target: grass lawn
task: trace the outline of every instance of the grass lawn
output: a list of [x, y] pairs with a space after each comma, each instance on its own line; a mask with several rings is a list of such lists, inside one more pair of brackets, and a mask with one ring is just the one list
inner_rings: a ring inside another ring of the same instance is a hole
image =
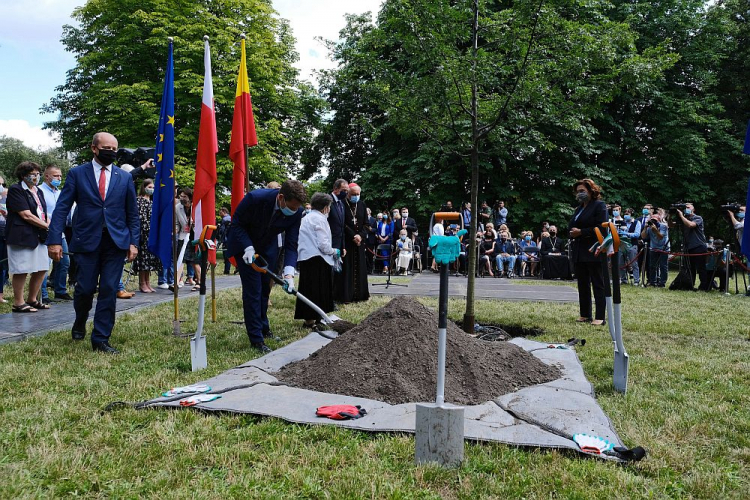
[[[0, 346], [0, 389], [3, 396], [0, 416], [0, 498], [69, 496], [195, 498], [587, 498], [748, 498], [750, 456], [750, 298], [627, 287], [623, 289], [623, 329], [631, 361], [628, 395], [622, 396], [612, 391], [612, 346], [607, 330], [573, 322], [578, 305], [522, 302], [478, 302], [477, 311], [479, 321], [540, 327], [546, 332], [539, 340], [558, 341], [577, 336], [589, 341], [577, 350], [599, 401], [627, 446], [643, 445], [650, 455], [640, 463], [622, 466], [564, 452], [519, 448], [498, 444], [466, 444], [466, 462], [456, 471], [413, 465], [414, 439], [410, 435], [369, 434], [326, 426], [317, 427], [289, 424], [273, 418], [211, 414], [188, 410], [119, 410], [103, 414], [99, 411], [110, 402], [146, 400], [171, 387], [202, 380], [255, 357], [242, 327], [229, 322], [241, 318], [240, 290], [221, 292], [218, 323], [207, 323], [209, 368], [198, 374], [191, 373], [188, 341], [171, 336], [171, 304], [161, 305], [119, 318], [111, 342], [124, 353], [116, 358], [92, 353], [88, 342], [73, 343], [68, 330], [20, 343]], [[292, 300], [276, 287], [272, 299], [271, 319], [274, 331], [288, 343], [307, 333], [292, 318]], [[336, 314], [357, 322], [389, 299], [377, 296], [366, 304], [345, 306]], [[188, 299], [180, 309], [186, 314], [183, 331], [195, 331], [197, 299]], [[464, 303], [451, 300], [450, 316], [460, 320]], [[436, 301], [424, 299], [426, 304], [436, 308]]]

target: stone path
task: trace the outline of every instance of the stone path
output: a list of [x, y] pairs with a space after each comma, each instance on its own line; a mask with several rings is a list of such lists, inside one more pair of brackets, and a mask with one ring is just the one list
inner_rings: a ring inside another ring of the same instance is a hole
[[[50, 310], [42, 310], [36, 313], [14, 313], [0, 314], [0, 344], [15, 342], [38, 336], [42, 336], [52, 331], [66, 330], [72, 328], [75, 317], [73, 301], [53, 303]], [[155, 293], [146, 294], [137, 292], [133, 298], [117, 300], [116, 305], [117, 315], [126, 312], [130, 312], [157, 304], [173, 301], [173, 291], [158, 289]], [[241, 287], [239, 276], [217, 276], [216, 285], [217, 291]], [[179, 298], [199, 296], [198, 292], [191, 292], [189, 287], [179, 289]], [[96, 301], [89, 316], [92, 320]], [[210, 282], [209, 280], [207, 293], [210, 298]]]
[[[522, 284], [515, 280], [488, 277], [475, 279], [475, 296], [479, 299], [489, 299], [523, 301], [578, 302], [578, 293], [573, 282], [569, 282], [571, 286], [538, 285]], [[393, 279], [391, 285], [387, 287], [383, 285], [374, 286], [379, 283], [385, 283], [386, 277], [370, 276], [370, 293], [376, 295], [403, 296], [439, 296], [439, 275], [429, 272], [424, 272], [416, 275], [407, 283], [404, 279]], [[465, 298], [468, 279], [463, 276], [455, 276], [451, 275], [449, 279], [449, 296], [456, 298]], [[403, 284], [408, 286], [394, 286], [394, 283]]]

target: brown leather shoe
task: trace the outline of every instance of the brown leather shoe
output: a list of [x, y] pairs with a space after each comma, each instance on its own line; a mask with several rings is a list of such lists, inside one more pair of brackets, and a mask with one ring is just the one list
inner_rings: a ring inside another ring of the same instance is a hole
[[128, 299], [132, 298], [135, 294], [122, 290], [117, 292], [117, 298], [120, 299]]

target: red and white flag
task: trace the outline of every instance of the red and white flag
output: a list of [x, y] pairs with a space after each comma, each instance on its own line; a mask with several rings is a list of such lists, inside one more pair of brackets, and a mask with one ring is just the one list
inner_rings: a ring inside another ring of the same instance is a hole
[[[193, 196], [193, 214], [195, 237], [198, 238], [206, 225], [216, 225], [215, 198], [215, 188], [217, 181], [216, 154], [218, 153], [218, 146], [212, 81], [211, 62], [209, 43], [206, 35], [205, 39], [204, 58], [205, 73], [197, 154], [195, 180]], [[212, 265], [216, 263], [215, 252], [209, 252], [209, 260]]]

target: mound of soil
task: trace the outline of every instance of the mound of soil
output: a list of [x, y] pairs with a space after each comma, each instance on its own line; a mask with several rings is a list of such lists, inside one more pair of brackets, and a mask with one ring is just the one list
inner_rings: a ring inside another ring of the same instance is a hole
[[[278, 379], [294, 386], [323, 392], [369, 398], [393, 404], [435, 401], [436, 392], [438, 314], [412, 298], [398, 298], [371, 314], [357, 326], [353, 328], [304, 360], [286, 366], [276, 375]], [[464, 405], [479, 404], [525, 387], [554, 380], [560, 377], [559, 369], [545, 364], [516, 345], [505, 342], [487, 342], [470, 337], [449, 320], [447, 331], [447, 347], [445, 393], [446, 402]]]

